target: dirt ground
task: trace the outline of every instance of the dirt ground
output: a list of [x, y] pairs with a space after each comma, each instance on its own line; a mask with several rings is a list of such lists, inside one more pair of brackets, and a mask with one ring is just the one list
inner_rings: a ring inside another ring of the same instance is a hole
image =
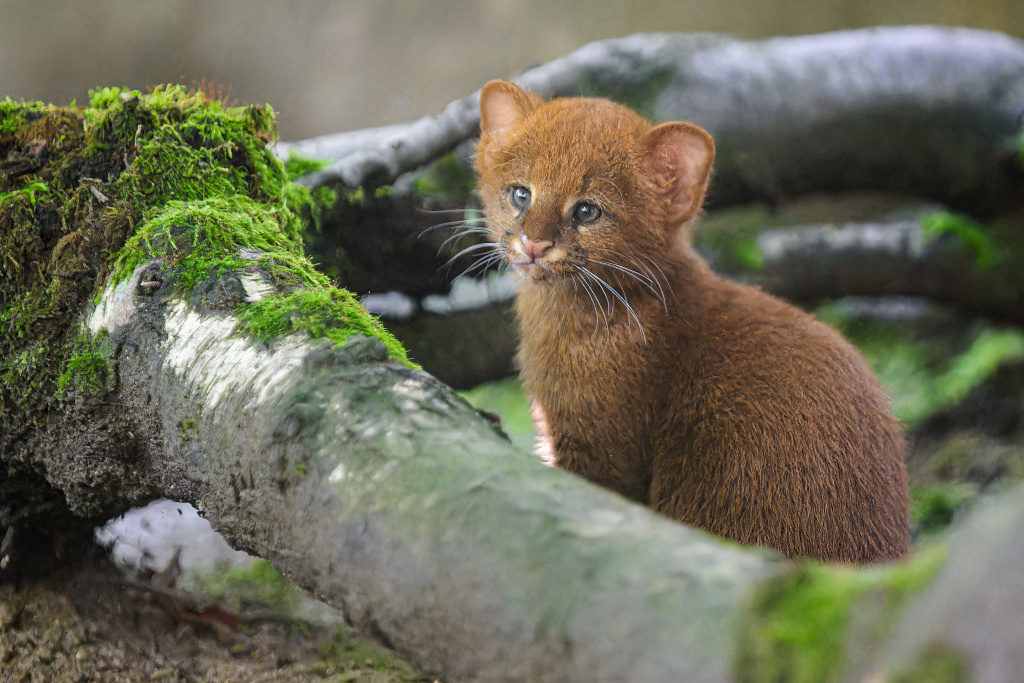
[[216, 609], [197, 613], [180, 604], [171, 591], [163, 590], [150, 579], [128, 578], [105, 558], [90, 559], [45, 578], [21, 581], [21, 585], [0, 584], [0, 683], [181, 681], [228, 682], [325, 681], [428, 682], [436, 680], [412, 669], [397, 656], [372, 643], [346, 637], [344, 624], [318, 624], [290, 622], [269, 612], [238, 614]]

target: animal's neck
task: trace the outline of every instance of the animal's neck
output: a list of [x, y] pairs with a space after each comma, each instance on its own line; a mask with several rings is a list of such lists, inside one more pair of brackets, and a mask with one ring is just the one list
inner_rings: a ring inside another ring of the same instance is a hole
[[516, 303], [516, 310], [524, 343], [548, 346], [609, 339], [625, 340], [635, 338], [641, 341], [638, 324], [646, 327], [665, 314], [660, 302], [640, 287], [622, 288], [616, 283], [601, 285], [592, 280], [577, 278], [550, 282], [525, 281], [521, 285]]

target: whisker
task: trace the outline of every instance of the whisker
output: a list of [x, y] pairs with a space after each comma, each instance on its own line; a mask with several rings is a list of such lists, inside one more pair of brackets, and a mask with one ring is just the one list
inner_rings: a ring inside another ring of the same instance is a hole
[[[595, 317], [595, 327], [590, 338], [596, 336], [599, 327], [600, 317], [599, 308], [597, 304], [596, 297], [591, 286], [583, 279], [578, 280], [587, 293], [592, 303]], [[606, 328], [608, 327], [607, 318], [606, 316]], [[580, 275], [584, 275], [583, 273], [579, 273]]]
[[464, 255], [483, 249], [493, 249], [495, 245], [489, 242], [484, 242], [467, 247], [456, 253], [444, 263], [441, 267], [447, 267], [449, 271], [455, 261]]
[[[650, 293], [662, 302], [665, 312], [668, 312], [667, 302], [664, 289], [661, 283], [661, 279], [655, 276], [653, 272], [649, 268], [638, 262], [633, 258], [614, 252], [619, 257], [629, 262], [645, 272], [642, 274], [619, 264], [596, 261], [597, 262], [643, 278], [643, 282], [650, 291]], [[659, 271], [667, 283], [667, 278], [659, 266]]]
[[438, 249], [438, 256], [443, 251], [449, 248], [451, 244], [457, 243], [462, 238], [471, 234], [476, 234], [489, 235], [489, 230], [481, 228], [474, 228], [466, 226], [465, 228], [453, 234], [442, 242]]
[[463, 213], [468, 212], [483, 213], [483, 209], [478, 209], [469, 207], [444, 209], [429, 209], [421, 207], [416, 207], [415, 210], [420, 213], [432, 214], [453, 213]]
[[639, 272], [616, 263], [603, 261], [591, 258], [591, 262], [603, 265], [621, 271], [631, 278], [635, 280], [656, 295], [654, 291], [655, 287], [653, 281], [647, 276]]
[[660, 279], [656, 278], [649, 268], [638, 262], [634, 259], [630, 259], [630, 262], [638, 268], [643, 270], [651, 279], [658, 290], [657, 294], [654, 295], [662, 302], [665, 313], [668, 314], [668, 307], [665, 292]]
[[584, 267], [580, 267], [581, 271], [588, 273], [606, 288], [608, 292], [618, 299], [626, 308], [635, 321], [641, 334], [644, 344], [646, 344], [646, 335], [638, 318], [635, 312], [624, 297], [608, 283], [588, 269]]
[[606, 331], [610, 335], [610, 322], [616, 311], [616, 303], [614, 299], [608, 296], [605, 286], [599, 280], [593, 272], [581, 267], [588, 279], [592, 281], [593, 285], [596, 286], [595, 292], [599, 292], [605, 300], [605, 304], [602, 308], [605, 315]]
[[[489, 254], [485, 254], [478, 258], [463, 271], [453, 279], [457, 280], [463, 277], [471, 275], [478, 272], [485, 272], [496, 264], [500, 267], [505, 260], [501, 252], [496, 250], [495, 252]], [[495, 247], [492, 243], [490, 246]]]
[[479, 217], [465, 217], [459, 220], [447, 221], [430, 226], [419, 231], [418, 238], [436, 230], [451, 227], [483, 228], [485, 226], [473, 225], [469, 224], [481, 221], [486, 221], [486, 217], [481, 216]]
[[648, 261], [658, 272], [661, 276], [660, 281], [664, 281], [665, 285], [673, 297], [674, 301], [678, 302], [673, 289], [672, 290], [671, 282], [661, 267], [649, 256], [641, 252], [638, 255]]
[[[665, 312], [668, 312], [667, 302], [663, 288], [660, 281], [652, 272], [634, 259], [626, 256], [618, 252], [607, 252], [610, 254], [628, 261], [639, 268], [645, 271], [644, 274], [617, 263], [601, 261], [593, 258], [592, 261], [618, 270], [628, 275], [639, 282], [646, 287], [653, 296], [662, 302]], [[663, 271], [661, 276], [665, 277]]]

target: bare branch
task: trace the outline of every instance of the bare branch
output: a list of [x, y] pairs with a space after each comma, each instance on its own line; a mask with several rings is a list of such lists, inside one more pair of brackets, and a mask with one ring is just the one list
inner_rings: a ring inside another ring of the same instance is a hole
[[[641, 34], [589, 44], [565, 57], [523, 73], [516, 81], [546, 96], [584, 94], [614, 97], [659, 120], [692, 120], [713, 132], [717, 144], [716, 181], [710, 201], [718, 206], [760, 199], [774, 200], [796, 194], [858, 188], [909, 191], [958, 207], [984, 213], [1019, 201], [1022, 176], [1014, 161], [1024, 108], [1024, 45], [1004, 35], [976, 30], [929, 27], [899, 27], [743, 42], [716, 35]], [[404, 124], [279, 145], [280, 155], [293, 148], [311, 156], [338, 158], [335, 164], [304, 179], [311, 186], [340, 183], [351, 186], [387, 183], [477, 135], [479, 91], [449, 104], [441, 114]]]

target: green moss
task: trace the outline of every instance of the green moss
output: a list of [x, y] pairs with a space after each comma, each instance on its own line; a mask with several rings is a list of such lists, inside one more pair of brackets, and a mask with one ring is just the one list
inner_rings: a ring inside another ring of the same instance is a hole
[[236, 611], [240, 611], [252, 605], [264, 605], [276, 607], [285, 612], [289, 612], [295, 609], [303, 598], [302, 590], [290, 582], [265, 560], [255, 557], [245, 568], [233, 567], [225, 572], [217, 570], [202, 574], [197, 580], [198, 585], [215, 600], [226, 604]]
[[[234, 270], [245, 270], [257, 264], [271, 270], [280, 270], [297, 275], [301, 285], [318, 285], [324, 281], [302, 254], [301, 239], [284, 231], [276, 214], [282, 207], [268, 207], [245, 196], [236, 194], [189, 202], [176, 200], [169, 201], [143, 223], [120, 251], [115, 261], [111, 281], [115, 283], [126, 278], [140, 265], [158, 258], [164, 259], [163, 266], [173, 274], [180, 292], [187, 294], [202, 280]], [[255, 261], [238, 256], [241, 249], [261, 251], [262, 256]]]
[[973, 483], [942, 482], [931, 486], [912, 486], [910, 491], [912, 500], [911, 517], [914, 523], [916, 533], [925, 534], [937, 532], [949, 526], [958, 510], [976, 497], [980, 489], [978, 485]]
[[851, 617], [861, 601], [870, 598], [873, 604], [881, 604], [881, 611], [876, 617], [874, 632], [867, 635], [879, 642], [891, 628], [900, 607], [908, 597], [926, 586], [945, 563], [945, 552], [939, 545], [918, 552], [914, 558], [904, 563], [861, 567], [827, 565], [809, 562], [802, 564], [798, 571], [761, 587], [753, 600], [751, 617], [742, 633], [736, 670], [738, 680], [748, 682], [824, 683], [843, 680], [848, 627]]
[[[239, 615], [256, 613], [277, 620], [308, 638], [317, 638], [321, 644], [316, 655], [303, 667], [303, 671], [318, 674], [332, 681], [376, 681], [380, 683], [416, 682], [434, 680], [421, 675], [397, 655], [377, 645], [349, 638], [345, 623], [322, 622], [320, 605], [311, 608], [312, 601], [304, 591], [287, 579], [268, 562], [256, 557], [247, 566], [216, 569], [197, 575], [187, 575], [179, 584], [179, 588], [187, 593], [199, 590], [215, 602], [225, 605]], [[325, 638], [321, 641], [317, 634], [326, 628]]]
[[970, 250], [974, 256], [976, 266], [983, 271], [997, 264], [998, 252], [995, 242], [987, 229], [979, 224], [964, 216], [945, 212], [940, 212], [927, 215], [922, 218], [922, 230], [926, 241], [932, 241], [945, 234], [951, 234], [958, 238], [962, 244]]
[[6, 138], [14, 135], [27, 128], [32, 119], [40, 113], [53, 108], [41, 102], [21, 102], [12, 100], [9, 96], [0, 101], [0, 144]]
[[[346, 319], [328, 320], [348, 294], [331, 289], [326, 277], [316, 272], [302, 253], [302, 241], [307, 228], [316, 225], [335, 197], [330, 190], [311, 191], [292, 182], [288, 171], [266, 146], [277, 136], [271, 107], [229, 107], [198, 92], [169, 84], [145, 93], [111, 87], [91, 91], [89, 108], [0, 101], [0, 376], [6, 380], [0, 390], [0, 455], [73, 388], [98, 383], [103, 370], [102, 353], [76, 350], [79, 319], [86, 305], [100, 297], [109, 274], [113, 282], [127, 277], [138, 264], [158, 259], [176, 294], [187, 297], [204, 279], [231, 271], [260, 269], [285, 291], [306, 286], [313, 292], [304, 299], [300, 329], [340, 338], [342, 325], [384, 339], [394, 357], [405, 358], [400, 346], [365, 311], [348, 311]], [[315, 321], [308, 300], [328, 301]]]
[[412, 184], [418, 196], [437, 198], [447, 203], [464, 205], [469, 201], [470, 197], [476, 186], [476, 177], [474, 171], [463, 164], [457, 154], [453, 151], [447, 154], [431, 165], [423, 175], [413, 179]]
[[284, 168], [265, 146], [277, 136], [270, 106], [226, 108], [221, 102], [207, 99], [201, 92], [191, 92], [180, 86], [160, 86], [148, 94], [111, 88], [91, 92], [92, 109], [85, 112], [87, 126], [97, 133], [87, 153], [94, 156], [124, 153], [131, 163], [111, 182], [122, 204], [140, 213], [171, 200], [194, 200], [223, 195], [244, 194], [260, 201], [279, 196], [287, 178]]
[[926, 649], [918, 662], [908, 669], [888, 678], [888, 683], [968, 683], [974, 680], [969, 663], [964, 655], [949, 648], [933, 645]]
[[334, 640], [320, 651], [324, 661], [317, 666], [312, 667], [310, 671], [334, 682], [357, 681], [371, 683], [427, 683], [436, 680], [416, 671], [406, 662], [392, 652], [375, 645], [348, 638], [343, 629], [339, 629]]
[[66, 359], [72, 355], [76, 330], [74, 319], [84, 303], [83, 293], [93, 288], [93, 256], [96, 251], [102, 225], [89, 201], [93, 197], [81, 183], [84, 168], [77, 164], [87, 140], [82, 115], [75, 109], [32, 103], [16, 103], [6, 99], [0, 107], [0, 321], [0, 424], [0, 456], [28, 429], [37, 425], [48, 409], [56, 404], [57, 379]]
[[22, 188], [6, 193], [0, 194], [0, 205], [9, 202], [14, 203], [20, 198], [26, 199], [33, 210], [37, 205], [37, 192], [44, 195], [49, 193], [49, 188], [46, 183], [37, 181], [30, 184]]
[[110, 350], [109, 337], [105, 330], [94, 336], [82, 330], [76, 338], [70, 356], [66, 361], [57, 380], [56, 393], [58, 400], [63, 401], [71, 390], [87, 390], [100, 391], [105, 388], [109, 371], [109, 360]]
[[329, 160], [309, 158], [291, 149], [287, 160], [284, 162], [286, 173], [291, 180], [322, 169], [331, 164]]
[[1024, 331], [1014, 327], [996, 328], [981, 324], [975, 325], [967, 333], [953, 337], [935, 337], [916, 339], [906, 326], [888, 322], [856, 319], [847, 314], [844, 302], [838, 301], [819, 308], [817, 314], [823, 320], [839, 328], [864, 354], [893, 400], [894, 414], [908, 424], [916, 423], [940, 410], [956, 405], [975, 387], [991, 376], [1003, 362], [1024, 357]]
[[243, 304], [238, 311], [239, 331], [263, 342], [298, 331], [304, 332], [313, 338], [327, 338], [340, 346], [356, 333], [379, 339], [384, 343], [390, 357], [415, 368], [420, 367], [408, 360], [404, 347], [347, 291], [321, 286], [297, 291], [287, 296], [270, 296], [249, 304]]

